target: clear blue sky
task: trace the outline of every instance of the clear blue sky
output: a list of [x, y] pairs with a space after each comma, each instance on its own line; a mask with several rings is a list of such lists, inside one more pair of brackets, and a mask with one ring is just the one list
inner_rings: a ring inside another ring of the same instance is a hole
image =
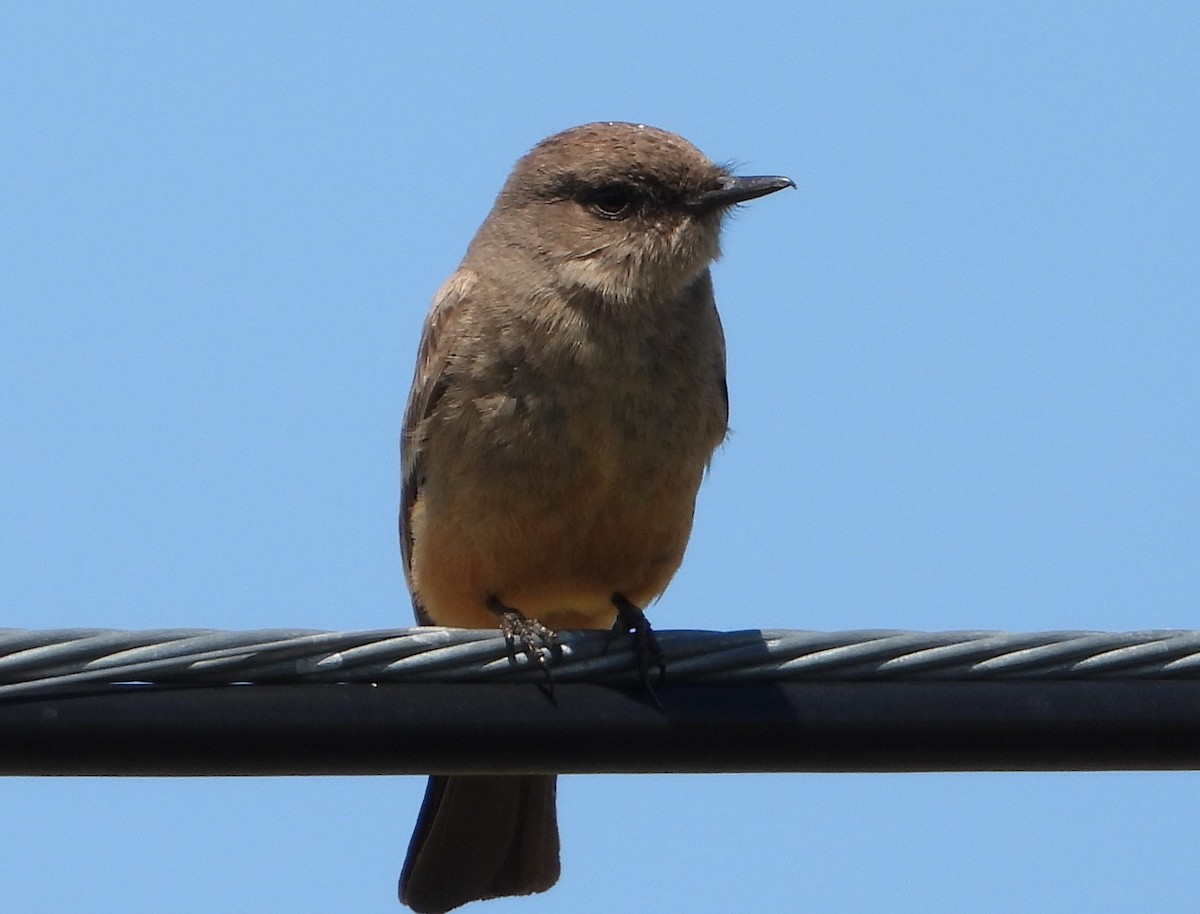
[[[398, 432], [421, 320], [434, 290], [455, 266], [513, 161], [544, 135], [589, 119], [634, 119], [677, 131], [747, 173], [790, 173], [800, 189], [749, 204], [730, 224], [715, 278], [728, 336], [734, 432], [706, 480], [687, 562], [651, 617], [659, 628], [1129, 629], [1200, 626], [1200, 20], [1195, 4], [636, 4], [618, 1], [575, 8], [558, 4], [6, 3], [0, 15], [0, 601], [4, 626], [380, 628], [410, 622], [395, 540]], [[1197, 774], [570, 777], [560, 786], [564, 878], [549, 895], [476, 907], [483, 912], [1191, 910], [1199, 893]], [[5, 910], [28, 912], [398, 911], [394, 885], [423, 785], [420, 778], [0, 781], [0, 898]]]

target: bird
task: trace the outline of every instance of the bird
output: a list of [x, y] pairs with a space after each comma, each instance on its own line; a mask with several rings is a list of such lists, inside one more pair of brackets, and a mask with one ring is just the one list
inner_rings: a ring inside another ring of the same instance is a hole
[[[737, 176], [676, 133], [637, 123], [596, 122], [570, 128], [543, 140], [517, 162], [459, 266], [436, 294], [422, 331], [402, 432], [400, 536], [405, 575], [418, 624], [499, 629], [539, 663], [557, 643], [556, 629], [632, 630], [644, 662], [646, 645], [662, 661], [642, 610], [662, 593], [679, 567], [691, 532], [696, 495], [714, 452], [727, 436], [729, 410], [725, 345], [709, 268], [718, 257], [722, 221], [735, 205], [796, 185], [783, 176]], [[546, 891], [560, 876], [555, 775], [432, 775], [399, 879], [399, 900], [420, 914], [438, 914], [475, 900]]]

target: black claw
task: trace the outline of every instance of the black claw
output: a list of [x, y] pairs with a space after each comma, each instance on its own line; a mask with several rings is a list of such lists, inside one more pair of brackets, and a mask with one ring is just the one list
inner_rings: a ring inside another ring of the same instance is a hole
[[541, 669], [546, 679], [546, 686], [552, 693], [553, 687], [553, 678], [542, 648], [548, 648], [552, 655], [561, 655], [561, 643], [556, 633], [536, 619], [528, 618], [518, 610], [505, 604], [493, 595], [487, 599], [487, 608], [498, 616], [500, 629], [506, 641], [510, 656], [515, 662], [516, 656], [516, 644], [520, 642], [521, 650], [530, 661]]
[[641, 609], [618, 592], [612, 595], [611, 601], [617, 610], [617, 618], [610, 633], [609, 645], [618, 632], [632, 632], [640, 679], [653, 704], [661, 711], [662, 706], [650, 680], [650, 660], [658, 667], [660, 683], [666, 676], [665, 656], [649, 622]]

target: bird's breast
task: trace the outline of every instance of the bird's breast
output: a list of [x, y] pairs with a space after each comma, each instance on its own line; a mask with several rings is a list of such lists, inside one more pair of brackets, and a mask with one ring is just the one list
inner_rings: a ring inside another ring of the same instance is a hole
[[512, 361], [509, 370], [450, 386], [425, 432], [425, 474], [413, 513], [413, 584], [430, 618], [441, 624], [483, 626], [495, 623], [484, 606], [491, 595], [553, 626], [607, 627], [613, 619], [612, 595], [617, 592], [642, 605], [660, 594], [680, 563], [690, 531], [696, 492], [712, 452], [726, 432], [721, 366], [707, 367], [716, 360], [656, 365], [643, 354], [576, 344], [571, 352], [544, 346], [536, 355]]

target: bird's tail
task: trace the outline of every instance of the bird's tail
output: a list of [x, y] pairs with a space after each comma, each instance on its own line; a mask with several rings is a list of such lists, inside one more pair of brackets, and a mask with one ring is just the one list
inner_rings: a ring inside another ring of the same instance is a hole
[[399, 900], [420, 914], [441, 914], [471, 901], [545, 891], [557, 881], [560, 870], [555, 776], [436, 775], [430, 778], [400, 879]]

